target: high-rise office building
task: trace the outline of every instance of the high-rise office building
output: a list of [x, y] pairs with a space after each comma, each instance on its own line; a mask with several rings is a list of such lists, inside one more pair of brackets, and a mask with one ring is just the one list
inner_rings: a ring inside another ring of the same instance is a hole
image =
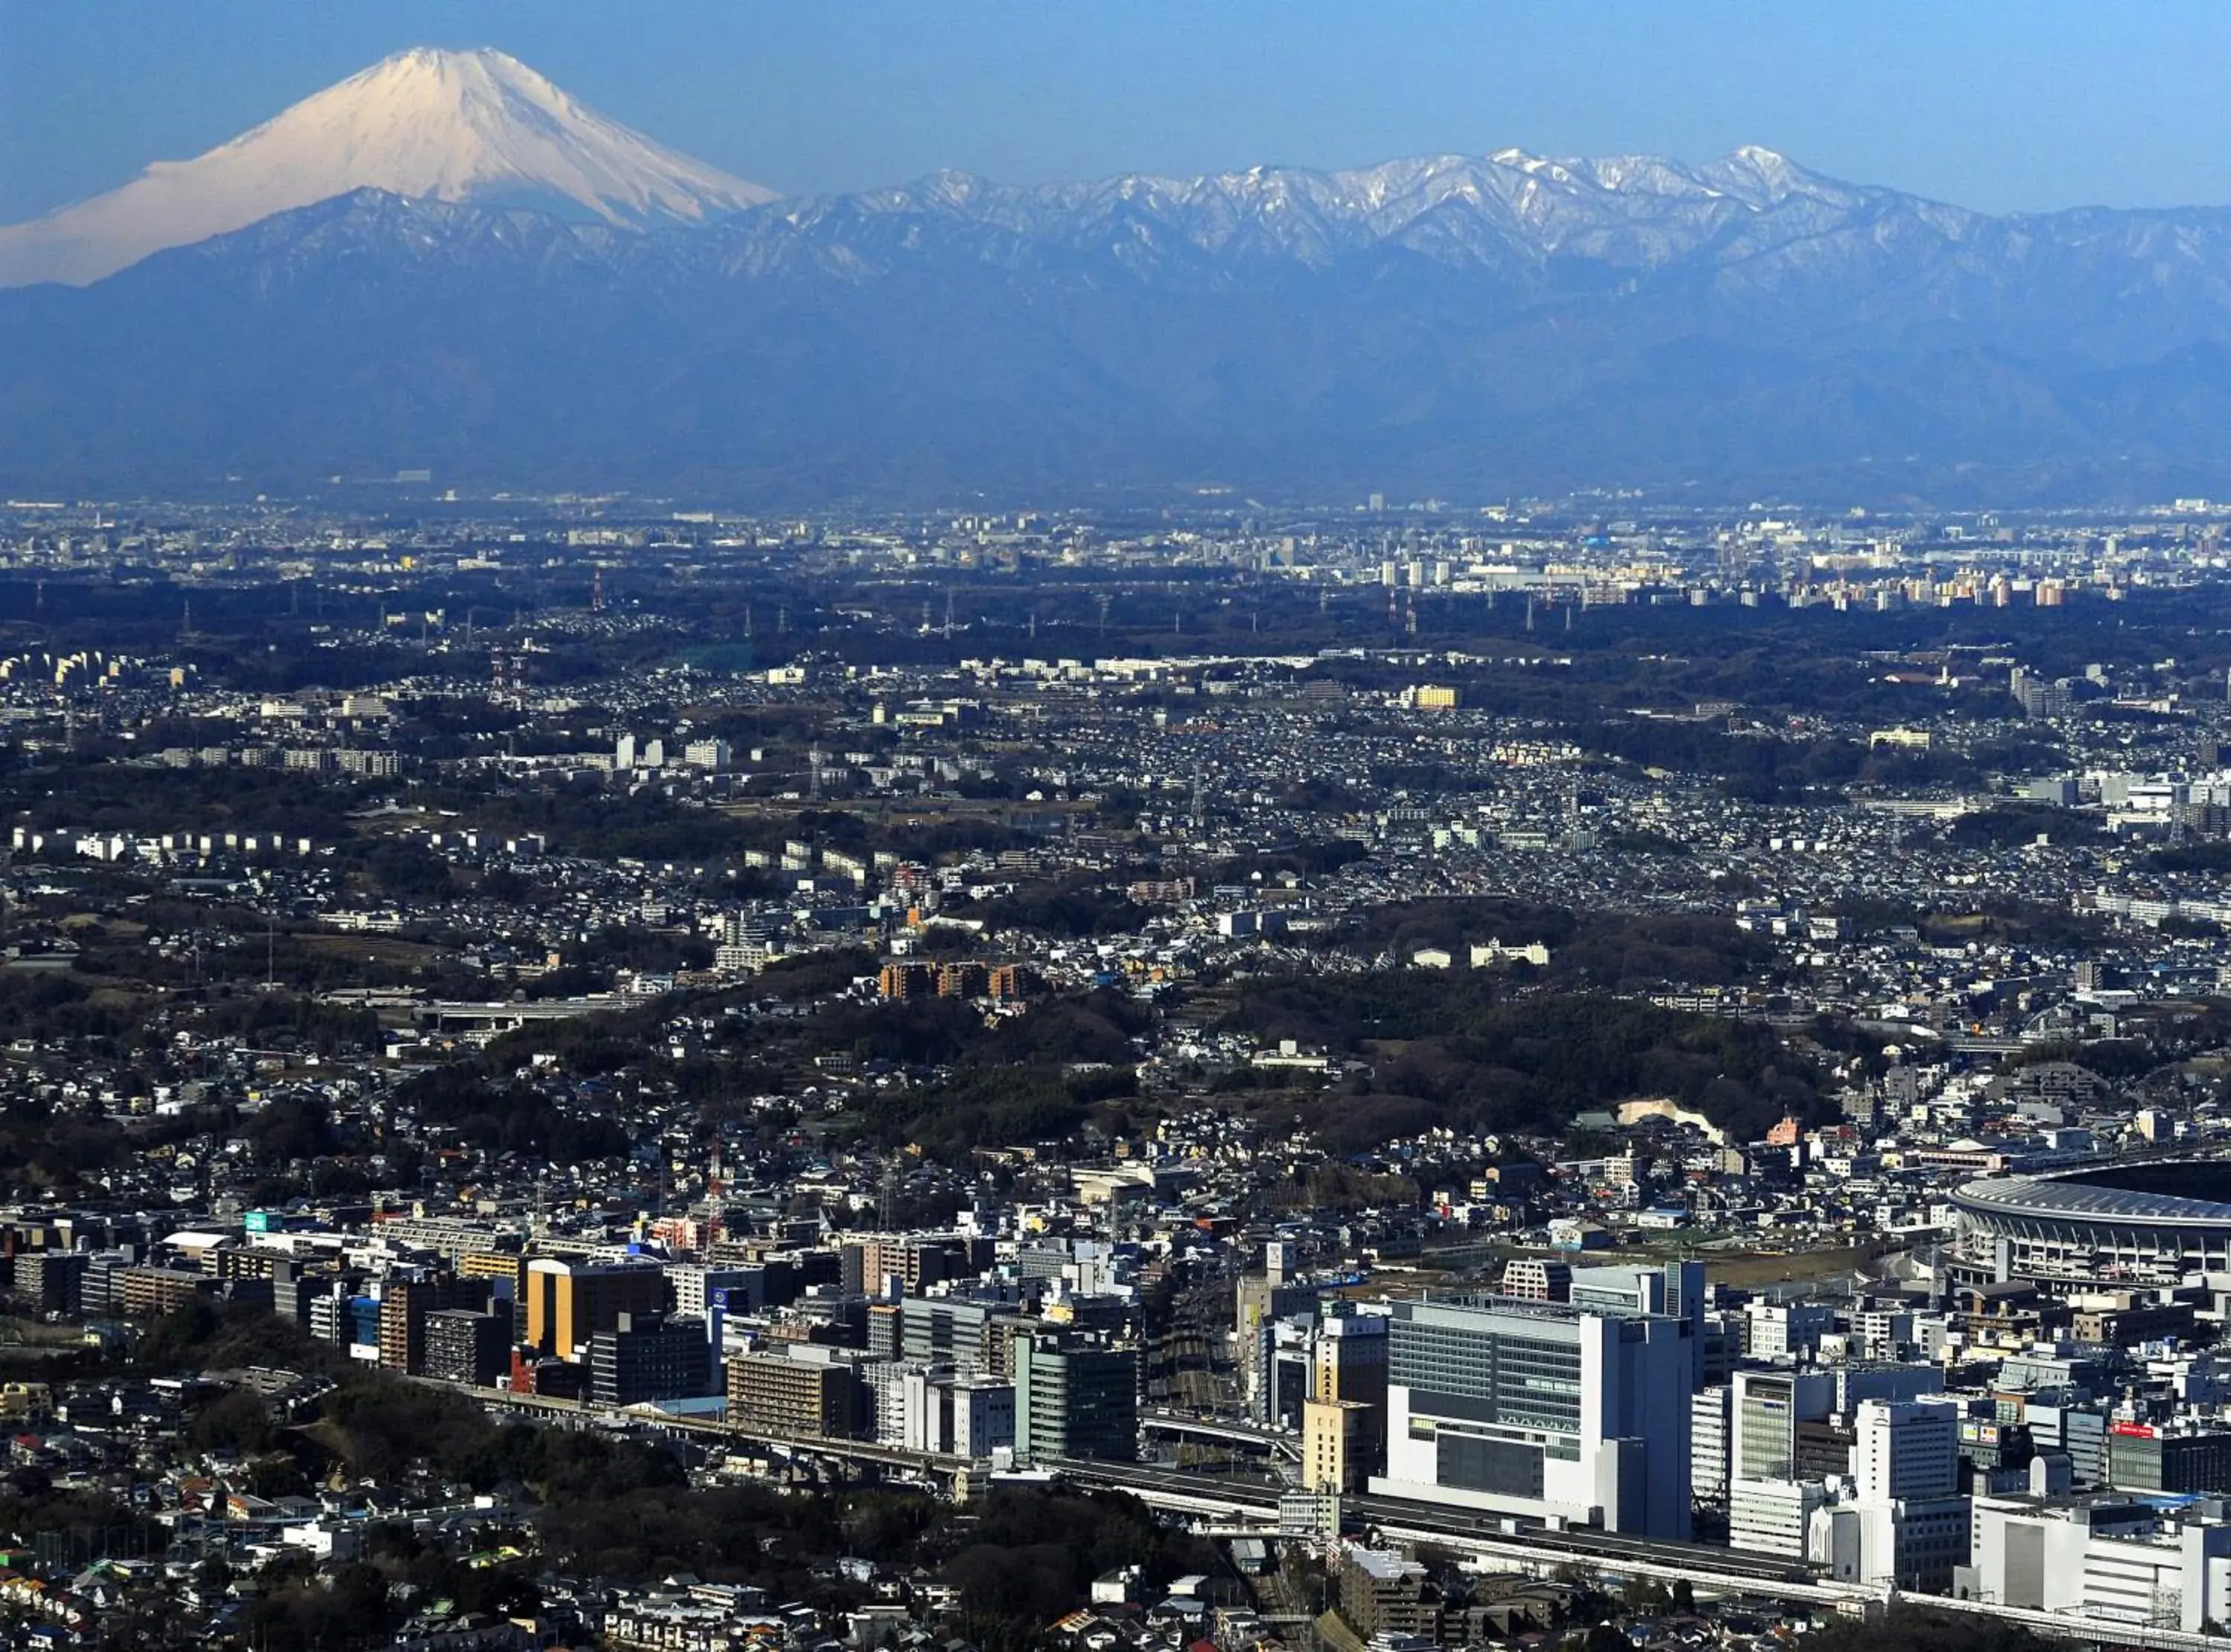
[[1287, 1246], [1276, 1242], [1266, 1247], [1264, 1271], [1242, 1274], [1235, 1287], [1236, 1343], [1242, 1404], [1251, 1418], [1272, 1423], [1278, 1420], [1278, 1397], [1273, 1371], [1277, 1322], [1313, 1312], [1318, 1300], [1329, 1287], [1292, 1277]]
[[714, 1392], [715, 1352], [709, 1342], [706, 1320], [693, 1316], [649, 1316], [622, 1313], [612, 1329], [597, 1332], [588, 1342], [589, 1398], [602, 1404], [625, 1405], [656, 1400], [695, 1397]]
[[1692, 1354], [1691, 1390], [1703, 1385], [1707, 1344], [1706, 1319], [1709, 1295], [1704, 1263], [1692, 1260], [1677, 1260], [1656, 1266], [1610, 1264], [1572, 1268], [1563, 1299], [1577, 1307], [1620, 1314], [1662, 1316], [1687, 1323]]
[[735, 1267], [716, 1268], [696, 1264], [682, 1264], [668, 1267], [665, 1270], [676, 1313], [704, 1317], [715, 1307], [717, 1293], [728, 1292], [728, 1306], [732, 1312], [760, 1305], [764, 1279], [764, 1269]]
[[1380, 1445], [1372, 1423], [1376, 1408], [1363, 1402], [1312, 1398], [1305, 1400], [1303, 1416], [1302, 1487], [1307, 1491], [1345, 1494], [1361, 1491], [1368, 1480]]
[[1312, 1346], [1310, 1397], [1322, 1400], [1343, 1400], [1384, 1405], [1387, 1391], [1389, 1317], [1381, 1314], [1329, 1312], [1317, 1324]]
[[[1310, 1406], [1335, 1405], [1348, 1408], [1339, 1426], [1344, 1476], [1355, 1481], [1352, 1490], [1384, 1468], [1387, 1390], [1388, 1318], [1383, 1314], [1330, 1311], [1317, 1324], [1310, 1346], [1310, 1385], [1303, 1417], [1305, 1437], [1311, 1428]], [[1322, 1432], [1334, 1427], [1329, 1418], [1320, 1416], [1314, 1426]]]
[[1138, 1361], [1135, 1350], [1097, 1344], [1077, 1337], [1043, 1333], [1018, 1339], [1013, 1348], [1017, 1451], [1035, 1459], [1086, 1458], [1130, 1461], [1136, 1459]]
[[1826, 1371], [1763, 1371], [1744, 1370], [1735, 1372], [1732, 1387], [1730, 1477], [1735, 1481], [1783, 1481], [1795, 1477], [1798, 1423], [1827, 1418], [1833, 1409], [1835, 1390], [1833, 1377]]
[[1829, 1490], [1823, 1482], [1781, 1477], [1770, 1479], [1734, 1479], [1729, 1488], [1730, 1546], [1741, 1552], [1778, 1556], [1801, 1561], [1807, 1554], [1812, 1518], [1829, 1502]]
[[1950, 1402], [1898, 1402], [1869, 1399], [1858, 1405], [1852, 1468], [1860, 1501], [1930, 1499], [1952, 1495], [1958, 1485], [1958, 1406]]
[[541, 1352], [573, 1360], [597, 1332], [615, 1328], [620, 1314], [656, 1315], [665, 1308], [667, 1288], [662, 1268], [656, 1263], [620, 1262], [593, 1264], [539, 1257], [528, 1262], [525, 1280], [527, 1293], [526, 1340]]
[[1810, 1514], [1807, 1555], [1835, 1578], [1942, 1591], [1969, 1558], [1972, 1506], [1958, 1493], [1960, 1409], [1951, 1402], [1867, 1399], [1857, 1406], [1852, 1467], [1858, 1494], [1849, 1501]]
[[1017, 1336], [1030, 1326], [1031, 1320], [1013, 1303], [955, 1297], [909, 1297], [897, 1304], [899, 1334], [898, 1358], [923, 1365], [951, 1364], [960, 1375], [986, 1374], [1005, 1378], [1012, 1377], [1012, 1346]]

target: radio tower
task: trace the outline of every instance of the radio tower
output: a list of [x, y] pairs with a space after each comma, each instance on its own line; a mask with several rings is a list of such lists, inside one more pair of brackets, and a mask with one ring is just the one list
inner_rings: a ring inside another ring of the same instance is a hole
[[592, 582], [591, 610], [592, 613], [602, 613], [605, 608], [605, 598], [603, 566], [599, 565], [595, 568]]

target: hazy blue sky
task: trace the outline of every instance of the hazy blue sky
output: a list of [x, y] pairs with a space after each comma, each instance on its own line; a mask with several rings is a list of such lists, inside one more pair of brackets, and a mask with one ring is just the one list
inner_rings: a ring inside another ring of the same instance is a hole
[[875, 185], [949, 165], [1018, 183], [1136, 170], [1191, 172], [1269, 161], [1329, 167], [1432, 152], [1661, 152], [1694, 160], [1757, 141], [1821, 171], [1995, 210], [2231, 202], [2231, 3], [2216, 0], [2073, 4], [2053, 0], [1668, 0], [1654, 4], [1578, 0], [1378, 0], [1332, 5], [1309, 0], [1038, 0], [1033, 3], [708, 0], [0, 0], [0, 223], [28, 216], [123, 183], [147, 161], [196, 154], [391, 51], [416, 43], [501, 46], [614, 117], [739, 174], [788, 191]]

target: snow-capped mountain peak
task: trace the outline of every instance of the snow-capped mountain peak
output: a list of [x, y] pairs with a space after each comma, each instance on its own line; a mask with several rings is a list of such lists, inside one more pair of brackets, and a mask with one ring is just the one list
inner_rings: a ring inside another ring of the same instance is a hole
[[500, 50], [417, 48], [399, 53], [303, 100], [235, 139], [187, 162], [158, 162], [125, 187], [31, 222], [0, 229], [0, 286], [48, 280], [83, 285], [159, 250], [226, 233], [278, 213], [368, 187], [416, 198], [499, 204], [511, 202], [632, 229], [702, 223], [773, 198], [773, 192], [670, 150], [582, 105], [534, 70]]

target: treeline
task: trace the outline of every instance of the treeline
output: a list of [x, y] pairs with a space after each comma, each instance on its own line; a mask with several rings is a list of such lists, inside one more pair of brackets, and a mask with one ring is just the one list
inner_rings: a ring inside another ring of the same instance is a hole
[[[1574, 740], [1588, 751], [1642, 766], [1715, 777], [1729, 796], [1756, 802], [1833, 801], [1847, 790], [1904, 791], [1924, 787], [1976, 787], [2000, 775], [2034, 773], [2060, 766], [2066, 761], [2060, 747], [2034, 741], [2006, 741], [1979, 746], [1972, 752], [1872, 746], [1866, 741], [1828, 735], [1798, 742], [1762, 732], [1731, 732], [1724, 721], [1630, 718], [1581, 721], [1571, 728]], [[1911, 715], [1941, 708], [1906, 706], [1885, 713]]]
[[980, 920], [991, 929], [1024, 929], [1069, 939], [1137, 932], [1150, 914], [1148, 908], [1094, 879], [1072, 879], [1045, 886], [1024, 886], [1010, 895], [986, 901], [963, 904], [952, 909], [956, 916]]
[[35, 826], [136, 832], [271, 831], [331, 842], [347, 837], [352, 829], [346, 814], [362, 795], [355, 782], [276, 769], [238, 766], [177, 769], [125, 765], [89, 752], [35, 767], [0, 771], [0, 822], [21, 821]]
[[473, 1062], [430, 1069], [411, 1078], [401, 1089], [400, 1098], [417, 1107], [424, 1123], [452, 1128], [466, 1142], [486, 1152], [541, 1158], [553, 1164], [579, 1164], [623, 1157], [633, 1141], [630, 1131], [610, 1113], [564, 1107], [529, 1082], [492, 1077]]
[[963, 1159], [975, 1148], [1058, 1141], [1073, 1135], [1096, 1107], [1120, 1102], [1136, 1094], [1135, 1037], [1147, 1020], [1139, 1005], [1105, 991], [1080, 999], [1044, 1003], [987, 1029], [982, 1028], [947, 1076], [934, 1085], [876, 1091], [865, 1103], [868, 1131], [884, 1145], [915, 1144], [933, 1156], [950, 1162]]
[[1805, 1644], [1817, 1652], [2044, 1652], [2052, 1643], [2022, 1625], [1988, 1617], [1934, 1610], [1923, 1604], [1900, 1605], [1879, 1617], [1840, 1619], [1823, 1625], [1805, 1637]]
[[2042, 803], [2005, 803], [1961, 816], [1946, 825], [1943, 835], [1949, 844], [1969, 848], [2009, 849], [2028, 845], [2042, 836], [2056, 845], [2098, 842], [2106, 835], [2101, 818]]
[[[1424, 976], [1464, 974], [1466, 986], [1426, 981], [1403, 987], [1388, 976], [1381, 987], [1398, 997], [1414, 991], [1430, 1000], [1453, 992], [1463, 1001], [1497, 995], [1506, 982], [1535, 980], [1610, 991], [1661, 983], [1716, 986], [1754, 978], [1775, 962], [1771, 943], [1718, 914], [1584, 913], [1502, 896], [1404, 902], [1370, 909], [1338, 936], [1342, 941], [1406, 962], [1419, 949], [1433, 947], [1450, 952], [1458, 968], [1451, 971], [1397, 971]], [[1545, 971], [1523, 965], [1496, 971], [1466, 971], [1469, 945], [1493, 939], [1510, 945], [1543, 942], [1552, 955]]]
[[963, 1161], [977, 1147], [1025, 1146], [1067, 1139], [1083, 1125], [1089, 1113], [1088, 1095], [1056, 1068], [970, 1064], [935, 1086], [910, 1091], [879, 1092], [866, 1106], [870, 1133], [885, 1143], [919, 1145], [927, 1155], [948, 1163]]
[[1310, 976], [1246, 984], [1227, 1023], [1265, 1042], [1290, 1037], [1370, 1062], [1370, 1078], [1301, 1104], [1304, 1115], [1339, 1145], [1355, 1152], [1435, 1126], [1492, 1130], [1562, 1131], [1576, 1113], [1637, 1097], [1665, 1096], [1697, 1109], [1740, 1139], [1756, 1139], [1787, 1111], [1812, 1119], [1826, 1109], [1811, 1060], [1764, 1026], [1665, 1010], [1646, 1003], [1587, 992], [1497, 1000], [1480, 971], [1401, 971], [1345, 977]]
[[488, 792], [454, 785], [423, 786], [412, 791], [412, 801], [460, 812], [486, 829], [508, 836], [542, 835], [556, 853], [607, 860], [622, 858], [692, 862], [733, 858], [747, 844], [747, 836], [732, 816], [710, 808], [684, 804], [654, 787], [635, 791], [592, 778], [543, 789]]

